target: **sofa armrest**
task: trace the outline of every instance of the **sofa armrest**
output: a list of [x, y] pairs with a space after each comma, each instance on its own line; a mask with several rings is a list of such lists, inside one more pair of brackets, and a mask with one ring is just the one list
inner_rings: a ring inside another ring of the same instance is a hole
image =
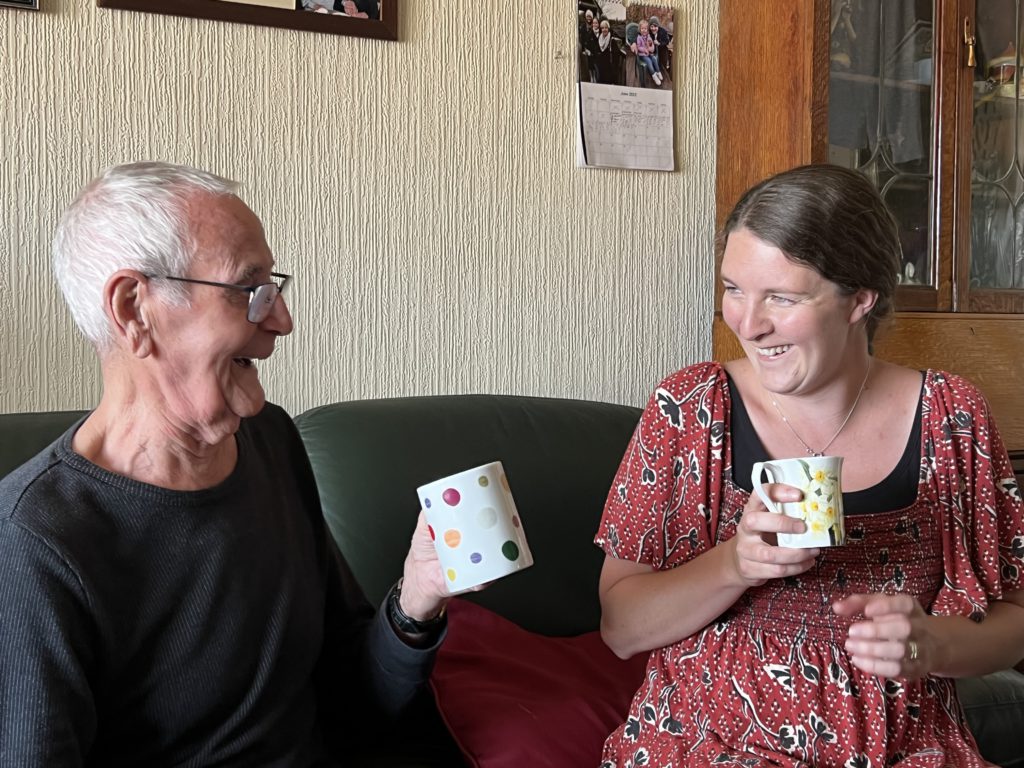
[[956, 681], [959, 698], [971, 730], [984, 757], [1003, 768], [1024, 768], [1024, 752], [1021, 748], [1021, 735], [1024, 731], [1024, 675], [1014, 670], [1005, 670], [981, 677], [963, 678]]

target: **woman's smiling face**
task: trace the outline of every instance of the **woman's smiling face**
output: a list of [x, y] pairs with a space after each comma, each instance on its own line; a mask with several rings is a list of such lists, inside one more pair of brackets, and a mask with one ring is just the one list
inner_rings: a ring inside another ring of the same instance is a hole
[[792, 261], [781, 250], [762, 241], [748, 230], [741, 228], [729, 234], [722, 260], [721, 277], [724, 288], [722, 303], [723, 319], [739, 340], [762, 385], [771, 392], [788, 395], [809, 393], [829, 382], [841, 371], [852, 344], [867, 344], [863, 321], [874, 302], [874, 292], [863, 290], [849, 295], [812, 268]]

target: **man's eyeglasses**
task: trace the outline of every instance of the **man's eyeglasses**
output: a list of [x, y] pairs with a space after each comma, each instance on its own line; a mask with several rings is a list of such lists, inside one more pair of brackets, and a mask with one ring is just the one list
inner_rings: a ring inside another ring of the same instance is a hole
[[249, 292], [249, 301], [247, 317], [248, 321], [255, 324], [261, 323], [270, 313], [279, 294], [283, 292], [292, 275], [271, 272], [271, 277], [278, 280], [256, 285], [245, 285], [233, 284], [197, 279], [168, 276], [158, 276], [150, 275], [146, 277], [182, 282], [200, 284]]

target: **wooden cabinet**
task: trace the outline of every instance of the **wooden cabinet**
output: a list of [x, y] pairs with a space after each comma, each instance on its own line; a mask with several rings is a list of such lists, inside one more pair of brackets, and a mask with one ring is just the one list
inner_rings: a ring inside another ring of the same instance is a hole
[[[876, 339], [876, 355], [917, 368], [940, 367], [970, 377], [988, 397], [1010, 451], [1024, 459], [1024, 178], [1024, 99], [1015, 76], [1022, 0], [721, 0], [717, 132], [716, 224], [719, 228], [743, 190], [770, 174], [804, 163], [833, 162], [862, 170], [878, 187], [899, 221], [904, 255], [895, 319]], [[743, 352], [719, 315], [721, 291], [717, 279], [713, 347], [716, 359], [732, 359]]]

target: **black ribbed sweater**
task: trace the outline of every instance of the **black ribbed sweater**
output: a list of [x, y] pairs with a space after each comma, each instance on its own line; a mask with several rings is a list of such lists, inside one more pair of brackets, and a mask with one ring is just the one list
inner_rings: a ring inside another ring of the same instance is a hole
[[0, 483], [0, 765], [24, 768], [66, 766], [304, 766], [336, 764], [327, 754], [323, 734], [348, 736], [336, 713], [343, 701], [361, 711], [388, 713], [399, 710], [428, 676], [436, 649], [412, 650], [397, 638], [381, 611], [375, 616], [326, 530], [311, 469], [295, 427], [283, 410], [269, 404], [257, 417], [243, 421], [238, 433], [238, 464], [229, 478], [214, 488], [193, 492], [169, 491], [107, 472], [70, 450], [75, 427]]

